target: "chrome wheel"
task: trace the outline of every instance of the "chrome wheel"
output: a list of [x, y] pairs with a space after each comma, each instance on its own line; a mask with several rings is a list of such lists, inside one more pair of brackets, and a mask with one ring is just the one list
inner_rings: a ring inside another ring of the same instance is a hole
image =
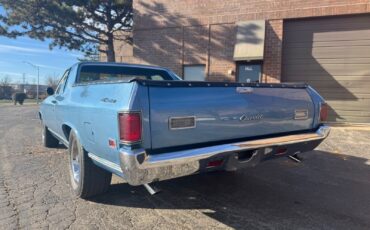
[[78, 148], [77, 142], [75, 141], [73, 141], [71, 148], [71, 165], [72, 175], [75, 182], [76, 183], [78, 184], [80, 180], [81, 169], [80, 160], [80, 152]]
[[87, 154], [87, 151], [83, 147], [80, 142], [75, 131], [71, 130], [69, 137], [69, 143], [68, 147], [69, 157], [69, 164], [70, 180], [73, 193], [78, 197], [82, 198], [86, 198], [94, 196], [103, 193], [108, 190], [111, 181], [112, 173], [108, 172], [94, 164]]

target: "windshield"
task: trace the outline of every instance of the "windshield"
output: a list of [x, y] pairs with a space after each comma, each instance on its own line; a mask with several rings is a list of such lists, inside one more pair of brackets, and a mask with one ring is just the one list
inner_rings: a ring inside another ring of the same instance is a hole
[[167, 71], [155, 69], [138, 67], [119, 66], [105, 65], [107, 66], [101, 65], [86, 65], [81, 67], [78, 82], [83, 83], [93, 82], [128, 81], [134, 78], [139, 79], [160, 81], [165, 80], [175, 80]]

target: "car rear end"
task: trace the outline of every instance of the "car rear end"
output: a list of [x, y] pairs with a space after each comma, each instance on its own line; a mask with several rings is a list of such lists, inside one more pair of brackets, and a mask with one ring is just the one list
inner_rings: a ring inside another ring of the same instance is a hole
[[304, 84], [249, 84], [175, 81], [158, 81], [134, 80], [135, 88], [132, 94], [132, 101], [130, 111], [122, 111], [119, 115], [119, 124], [121, 144], [120, 153], [120, 162], [124, 178], [132, 185], [136, 185], [188, 175], [204, 171], [217, 170], [236, 170], [240, 168], [252, 166], [262, 161], [283, 156], [287, 156], [312, 150], [329, 134], [329, 127], [322, 124], [327, 115], [327, 106], [319, 95], [312, 89]]

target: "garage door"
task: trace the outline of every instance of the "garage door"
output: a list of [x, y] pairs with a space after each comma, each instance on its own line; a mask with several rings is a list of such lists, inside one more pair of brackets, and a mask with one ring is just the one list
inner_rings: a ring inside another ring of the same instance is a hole
[[282, 81], [297, 82], [306, 82], [313, 86], [327, 101], [330, 107], [329, 121], [365, 123], [370, 123], [370, 15], [362, 15], [359, 16], [333, 17], [292, 21], [286, 21], [284, 24], [283, 57], [282, 70]]

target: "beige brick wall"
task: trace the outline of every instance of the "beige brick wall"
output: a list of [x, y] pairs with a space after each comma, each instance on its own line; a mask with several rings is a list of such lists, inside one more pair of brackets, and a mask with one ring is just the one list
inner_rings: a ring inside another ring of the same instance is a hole
[[214, 81], [235, 81], [235, 76], [228, 74], [229, 70], [235, 70], [235, 64], [233, 58], [236, 30], [235, 22], [249, 20], [266, 20], [265, 51], [263, 65], [263, 81], [272, 82], [280, 82], [281, 74], [281, 64], [283, 29], [283, 19], [364, 13], [370, 12], [370, 0], [312, 0], [308, 1], [302, 0], [230, 0], [226, 1], [216, 0], [136, 0], [134, 4], [134, 28], [133, 37], [134, 45], [133, 49], [123, 46], [117, 53], [117, 61], [148, 64], [165, 66], [173, 70], [178, 74], [182, 76], [182, 65], [187, 64], [202, 64], [206, 65], [207, 80]]

